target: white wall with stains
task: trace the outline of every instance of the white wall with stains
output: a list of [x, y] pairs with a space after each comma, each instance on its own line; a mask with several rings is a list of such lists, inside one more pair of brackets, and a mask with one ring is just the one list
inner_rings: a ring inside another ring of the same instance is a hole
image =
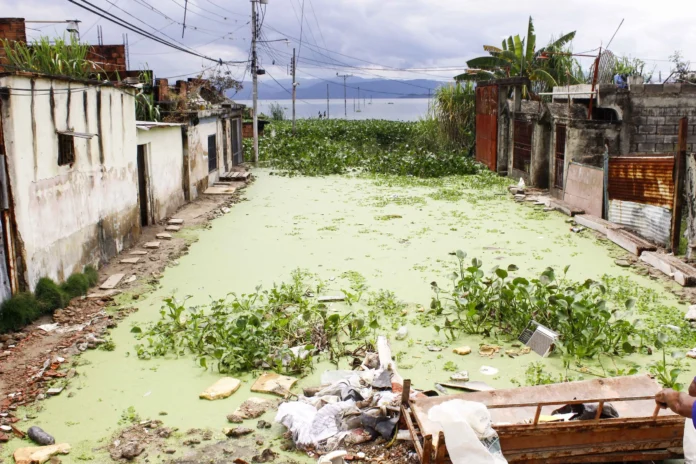
[[[188, 156], [190, 189], [191, 195], [190, 199], [193, 200], [202, 194], [210, 186], [219, 179], [220, 163], [221, 159], [220, 154], [222, 150], [220, 121], [216, 115], [209, 117], [202, 117], [198, 120], [198, 124], [190, 124], [188, 128]], [[208, 136], [216, 135], [216, 145], [217, 169], [210, 171], [209, 168], [208, 145]]]
[[[49, 276], [61, 282], [73, 272], [81, 271], [86, 264], [103, 262], [128, 246], [140, 233], [137, 192], [136, 133], [134, 98], [130, 91], [56, 79], [11, 75], [0, 77], [0, 87], [9, 88], [10, 95], [2, 96], [2, 121], [7, 153], [8, 174], [12, 196], [12, 207], [16, 223], [15, 239], [20, 272], [20, 285], [32, 289], [41, 276]], [[75, 160], [71, 165], [58, 166], [58, 129], [95, 134], [91, 139], [74, 138]]]
[[150, 217], [155, 221], [170, 217], [185, 203], [183, 182], [184, 156], [182, 132], [182, 125], [158, 125], [151, 123], [145, 123], [137, 128], [137, 145], [147, 145], [146, 158], [148, 177], [149, 209]]

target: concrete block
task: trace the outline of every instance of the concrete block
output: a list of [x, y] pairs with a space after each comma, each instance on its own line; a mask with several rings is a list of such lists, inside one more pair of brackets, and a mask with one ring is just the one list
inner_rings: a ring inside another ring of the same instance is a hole
[[119, 262], [122, 264], [137, 264], [140, 260], [139, 256], [134, 258], [129, 258], [123, 259]]
[[177, 232], [180, 230], [181, 230], [181, 226], [175, 225], [168, 225], [165, 229], [166, 231]]
[[564, 201], [556, 199], [552, 199], [549, 203], [549, 207], [553, 208], [555, 210], [572, 217], [578, 214], [584, 214], [585, 211], [579, 208], [573, 206], [569, 204]]
[[675, 125], [665, 124], [666, 125], [662, 125], [656, 126], [656, 130], [657, 134], [664, 135], [674, 135], [676, 136], [678, 132], [678, 127], [675, 123]]
[[621, 225], [615, 224], [601, 218], [587, 214], [581, 214], [574, 217], [576, 223], [580, 225], [596, 231], [601, 233], [607, 235], [608, 230], [613, 229], [620, 229], [624, 228]]
[[607, 238], [618, 245], [635, 255], [640, 256], [645, 251], [655, 251], [657, 247], [643, 239], [623, 229], [607, 229]]
[[110, 276], [109, 277], [100, 287], [100, 289], [107, 290], [113, 289], [118, 285], [125, 275], [125, 274], [120, 273], [118, 274], [114, 274]]
[[136, 251], [132, 251], [128, 254], [132, 255], [141, 256], [147, 255], [148, 253], [147, 251], [139, 250], [134, 250]]
[[151, 249], [156, 249], [160, 247], [160, 242], [158, 241], [154, 241], [152, 242], [146, 242], [143, 246], [144, 248]]
[[645, 251], [641, 256], [641, 260], [649, 264], [672, 278], [682, 286], [692, 286], [696, 285], [696, 268], [689, 265], [674, 256], [661, 253]]
[[636, 149], [633, 151], [636, 151], [640, 153], [651, 153], [655, 151], [655, 143], [638, 143], [640, 144], [636, 144]]
[[666, 118], [663, 116], [651, 116], [647, 118], [647, 124], [652, 125], [664, 125], [666, 122]]
[[657, 131], [657, 126], [653, 123], [654, 124], [649, 124], [645, 124], [638, 127], [638, 133], [641, 134], [655, 134]]
[[664, 88], [662, 84], [648, 84], [643, 86], [646, 94], [655, 94], [662, 93], [664, 92]]
[[680, 83], [664, 83], [663, 86], [663, 91], [666, 93], [681, 93], [682, 88], [682, 84]]
[[166, 233], [158, 233], [156, 236], [156, 238], [166, 240], [171, 240], [172, 236], [171, 234], [164, 232]]
[[170, 225], [181, 225], [185, 222], [183, 221], [185, 220], [177, 218], [173, 218], [168, 221], [169, 226]]

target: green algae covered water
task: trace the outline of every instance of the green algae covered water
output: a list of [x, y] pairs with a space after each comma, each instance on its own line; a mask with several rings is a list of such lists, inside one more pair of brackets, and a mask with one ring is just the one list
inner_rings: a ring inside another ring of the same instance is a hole
[[[379, 180], [350, 177], [290, 178], [271, 175], [270, 171], [256, 170], [257, 181], [245, 190], [248, 200], [235, 206], [230, 213], [214, 221], [212, 229], [191, 231], [199, 238], [178, 266], [167, 268], [157, 290], [138, 301], [138, 310], [110, 334], [117, 347], [113, 352], [94, 350], [80, 356], [78, 374], [66, 392], [41, 403], [36, 420], [22, 424], [41, 426], [59, 441], [71, 443], [73, 451], [60, 459], [65, 463], [110, 462], [104, 449], [113, 433], [124, 425], [123, 418], [134, 412], [142, 418], [162, 419], [168, 427], [213, 429], [216, 439], [223, 439], [222, 428], [228, 426], [226, 416], [249, 396], [254, 373], [239, 377], [245, 382], [231, 398], [214, 402], [200, 401], [197, 394], [221, 377], [215, 372], [201, 369], [191, 357], [139, 360], [136, 354], [138, 341], [130, 331], [133, 325], [144, 326], [159, 319], [163, 298], [191, 296], [190, 305], [203, 304], [232, 292], [251, 293], [259, 284], [266, 288], [289, 279], [293, 269], [304, 268], [326, 282], [329, 294], [349, 287], [343, 273], [354, 271], [365, 277], [370, 290], [389, 289], [408, 305], [407, 325], [410, 334], [403, 342], [393, 339], [394, 327], [383, 327], [379, 332], [390, 336], [402, 377], [412, 379], [416, 388], [433, 389], [435, 383], [449, 379], [444, 367], [450, 361], [460, 370], [468, 370], [472, 379], [484, 381], [499, 389], [524, 381], [524, 373], [530, 363], [542, 360], [549, 374], [563, 371], [559, 356], [542, 359], [533, 353], [512, 359], [506, 356], [480, 357], [476, 350], [484, 338], [464, 335], [451, 344], [431, 326], [418, 323], [420, 308], [428, 308], [432, 296], [430, 283], [437, 280], [444, 289], [455, 263], [449, 253], [459, 249], [484, 261], [484, 269], [516, 263], [521, 276], [536, 276], [548, 266], [560, 269], [571, 263], [569, 275], [573, 280], [598, 279], [604, 274], [628, 277], [633, 284], [662, 292], [665, 304], [678, 305], [675, 299], [659, 283], [613, 264], [620, 251], [587, 233], [572, 234], [566, 217], [513, 202], [501, 187], [472, 187], [470, 179], [452, 179], [446, 188], [436, 182], [405, 182], [401, 179]], [[318, 385], [322, 371], [336, 367], [323, 360], [298, 386]], [[463, 357], [452, 353], [452, 348], [468, 344], [475, 352]], [[285, 429], [276, 424], [264, 434], [276, 441]], [[170, 443], [179, 451], [168, 459], [184, 456], [180, 438], [173, 437]], [[478, 372], [483, 365], [495, 367], [499, 373], [490, 377]], [[628, 359], [645, 367], [652, 357], [635, 355]], [[6, 456], [22, 443], [15, 439], [3, 452]], [[434, 343], [445, 347], [442, 352], [430, 352], [425, 347]], [[295, 453], [292, 458], [303, 463], [315, 461]], [[348, 311], [353, 308], [334, 303], [333, 309]], [[272, 422], [273, 411], [262, 418]], [[150, 462], [160, 462], [158, 457], [150, 456]]]

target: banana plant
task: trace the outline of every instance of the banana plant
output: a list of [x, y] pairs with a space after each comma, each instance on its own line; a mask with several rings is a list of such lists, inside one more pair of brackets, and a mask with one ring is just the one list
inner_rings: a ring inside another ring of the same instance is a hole
[[[568, 61], [555, 59], [554, 53], [558, 53], [566, 49], [575, 36], [575, 32], [568, 33], [555, 40], [551, 41], [547, 46], [536, 50], [536, 44], [537, 40], [534, 29], [533, 20], [530, 16], [528, 24], [528, 30], [525, 39], [519, 35], [511, 36], [502, 41], [501, 47], [486, 45], [482, 48], [490, 54], [467, 61], [468, 71], [455, 77], [456, 81], [476, 81], [512, 77], [525, 77], [538, 84], [536, 87], [540, 89], [549, 89], [555, 86], [579, 83], [577, 61], [570, 59], [573, 69], [567, 69]], [[525, 89], [525, 97], [528, 89]]]

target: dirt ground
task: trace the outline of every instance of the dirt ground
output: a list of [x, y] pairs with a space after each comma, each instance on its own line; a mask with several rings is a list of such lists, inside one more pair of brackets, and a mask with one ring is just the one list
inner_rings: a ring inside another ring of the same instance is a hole
[[[233, 195], [203, 195], [194, 201], [183, 206], [173, 217], [185, 221], [180, 232], [166, 232], [172, 235], [170, 239], [157, 239], [157, 234], [165, 233], [168, 218], [155, 225], [145, 227], [138, 241], [132, 248], [124, 250], [99, 269], [100, 285], [112, 274], [126, 274], [115, 290], [106, 291], [93, 288], [87, 296], [73, 299], [66, 308], [56, 311], [52, 317], [46, 316], [18, 332], [0, 335], [0, 399], [0, 425], [11, 425], [16, 436], [24, 436], [19, 426], [14, 426], [20, 419], [12, 414], [18, 407], [43, 399], [48, 395], [57, 393], [48, 389], [62, 386], [75, 375], [75, 369], [66, 366], [77, 367], [77, 361], [71, 361], [71, 357], [88, 349], [109, 349], [108, 340], [104, 338], [104, 333], [133, 311], [127, 304], [127, 298], [135, 300], [158, 284], [161, 273], [165, 267], [178, 264], [177, 259], [187, 252], [192, 239], [185, 234], [187, 229], [208, 227], [211, 220], [229, 212], [231, 207], [242, 200], [241, 195], [246, 184], [238, 183], [237, 190]], [[143, 244], [158, 241], [161, 245], [156, 249], [144, 249]], [[121, 264], [122, 259], [140, 257], [137, 264]], [[7, 442], [11, 436], [0, 431], [0, 442]], [[140, 255], [132, 254], [135, 250], [148, 252]]]

